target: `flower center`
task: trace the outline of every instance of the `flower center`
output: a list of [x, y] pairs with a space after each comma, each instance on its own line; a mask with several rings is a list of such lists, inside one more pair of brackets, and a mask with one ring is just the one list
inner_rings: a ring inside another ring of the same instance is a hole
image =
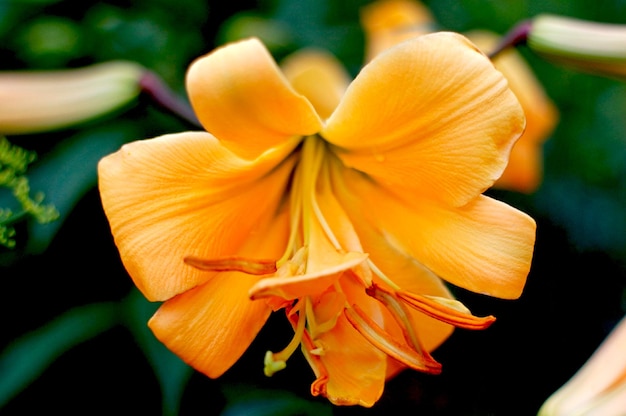
[[[286, 367], [287, 359], [302, 345], [308, 359], [318, 376], [317, 389], [323, 390], [325, 383], [321, 381], [328, 373], [325, 368], [323, 357], [326, 352], [321, 336], [334, 328], [338, 319], [343, 316], [365, 339], [382, 352], [413, 369], [434, 374], [441, 372], [441, 365], [433, 359], [421, 343], [412, 316], [412, 309], [454, 326], [472, 329], [486, 328], [496, 319], [490, 316], [482, 318], [473, 316], [461, 303], [455, 300], [406, 292], [388, 276], [364, 253], [350, 220], [333, 196], [334, 190], [330, 177], [333, 168], [345, 169], [329, 150], [325, 141], [320, 136], [309, 136], [304, 139], [300, 150], [299, 161], [294, 171], [289, 194], [290, 232], [284, 252], [278, 260], [249, 259], [234, 257], [207, 260], [193, 257], [185, 257], [185, 263], [201, 270], [212, 271], [237, 271], [253, 275], [263, 276], [250, 290], [251, 300], [264, 298], [274, 310], [284, 309], [288, 319], [294, 329], [294, 337], [281, 352], [267, 352], [264, 361], [264, 373], [269, 376]], [[361, 286], [367, 295], [379, 302], [389, 313], [387, 318], [367, 316], [362, 307], [349, 299], [342, 289], [346, 279]], [[394, 320], [403, 336], [393, 335], [388, 331]]]

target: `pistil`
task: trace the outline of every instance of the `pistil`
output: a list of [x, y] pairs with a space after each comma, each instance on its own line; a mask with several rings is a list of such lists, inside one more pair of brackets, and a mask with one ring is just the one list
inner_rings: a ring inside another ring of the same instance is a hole
[[[297, 303], [295, 308], [287, 313], [297, 313], [297, 323], [295, 327], [295, 332], [293, 337], [289, 344], [281, 351], [277, 353], [273, 353], [269, 351], [266, 352], [264, 363], [264, 374], [270, 378], [276, 372], [286, 368], [286, 362], [289, 358], [296, 350], [301, 343], [303, 335], [305, 330], [306, 316], [303, 309], [306, 308], [307, 299], [303, 299]], [[304, 307], [300, 304], [305, 303]]]

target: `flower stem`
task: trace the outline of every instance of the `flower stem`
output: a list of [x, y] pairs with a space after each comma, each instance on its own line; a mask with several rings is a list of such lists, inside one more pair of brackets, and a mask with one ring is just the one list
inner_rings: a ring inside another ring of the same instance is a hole
[[531, 20], [524, 20], [513, 27], [501, 40], [495, 48], [495, 49], [488, 54], [488, 57], [493, 60], [499, 53], [503, 52], [507, 48], [525, 44], [528, 38], [532, 25]]
[[163, 108], [171, 112], [192, 125], [196, 127], [202, 127], [190, 105], [174, 93], [163, 81], [158, 75], [150, 71], [146, 71], [139, 81], [141, 91]]

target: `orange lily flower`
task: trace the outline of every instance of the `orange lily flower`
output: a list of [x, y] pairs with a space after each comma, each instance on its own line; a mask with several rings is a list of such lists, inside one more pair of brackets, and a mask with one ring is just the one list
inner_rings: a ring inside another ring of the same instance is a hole
[[544, 404], [539, 412], [539, 416], [577, 416], [592, 415], [615, 416], [623, 415], [626, 408], [626, 318], [623, 318], [588, 360], [569, 381], [553, 394]]
[[264, 371], [269, 375], [285, 367], [288, 358], [300, 347], [316, 375], [311, 394], [326, 396], [333, 404], [372, 406], [381, 395], [386, 377], [405, 367], [436, 374], [442, 369], [429, 353], [449, 336], [454, 326], [475, 329], [488, 327], [495, 318], [473, 316], [463, 304], [453, 299], [443, 280], [467, 289], [500, 298], [518, 298], [523, 289], [533, 253], [535, 224], [530, 216], [481, 194], [502, 174], [512, 145], [524, 129], [524, 117], [518, 101], [488, 59], [460, 34], [437, 33], [410, 40], [373, 59], [350, 84], [337, 62], [321, 52], [304, 52], [287, 60], [283, 73], [264, 46], [254, 38], [226, 45], [195, 61], [188, 70], [187, 87], [193, 108], [207, 132], [187, 132], [131, 143], [99, 162], [99, 184], [103, 205], [122, 259], [136, 285], [149, 300], [164, 301], [148, 324], [160, 341], [194, 367], [210, 377], [220, 377], [244, 352], [273, 311], [283, 309], [294, 328], [294, 339], [280, 353], [267, 352]]
[[[541, 85], [524, 59], [516, 50], [509, 48], [496, 56], [493, 60], [495, 67], [502, 72], [523, 108], [527, 122], [523, 137], [518, 141], [512, 150], [507, 168], [495, 183], [494, 187], [528, 193], [534, 192], [540, 184], [543, 174], [542, 145], [556, 127], [559, 116], [556, 107], [546, 94]], [[361, 22], [366, 38], [366, 57], [370, 59], [390, 47], [407, 39], [427, 33], [435, 27], [434, 19], [428, 10], [421, 2], [408, 0], [380, 0], [363, 7], [361, 14]], [[475, 31], [465, 35], [486, 53], [494, 50], [499, 40], [498, 35], [485, 31]]]

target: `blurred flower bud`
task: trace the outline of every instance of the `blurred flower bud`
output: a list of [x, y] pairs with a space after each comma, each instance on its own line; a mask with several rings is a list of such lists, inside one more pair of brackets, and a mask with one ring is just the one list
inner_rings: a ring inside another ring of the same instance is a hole
[[589, 359], [569, 381], [558, 390], [544, 403], [539, 412], [539, 416], [599, 415], [606, 416], [623, 416], [626, 408], [626, 318], [623, 318]]
[[98, 117], [121, 107], [137, 97], [140, 92], [140, 81], [146, 70], [136, 63], [121, 61], [113, 61], [82, 68], [50, 71], [22, 71], [0, 72], [0, 134], [31, 134], [66, 127]]
[[274, 54], [283, 54], [295, 46], [295, 42], [293, 34], [288, 26], [276, 19], [273, 19], [247, 12], [242, 12], [236, 14], [224, 22], [220, 27], [217, 34], [217, 44], [223, 44], [252, 37], [256, 37], [262, 40], [269, 50]]
[[379, 0], [362, 7], [360, 14], [361, 25], [364, 31], [366, 43], [365, 50], [365, 62], [369, 61], [381, 52], [394, 45], [410, 38], [435, 31], [437, 26], [434, 17], [428, 8], [419, 1], [405, 0]]
[[578, 69], [602, 75], [626, 79], [626, 25], [612, 24], [594, 22], [552, 15], [539, 15], [533, 19], [531, 28], [527, 40], [528, 47], [537, 54], [561, 64], [570, 65]]

